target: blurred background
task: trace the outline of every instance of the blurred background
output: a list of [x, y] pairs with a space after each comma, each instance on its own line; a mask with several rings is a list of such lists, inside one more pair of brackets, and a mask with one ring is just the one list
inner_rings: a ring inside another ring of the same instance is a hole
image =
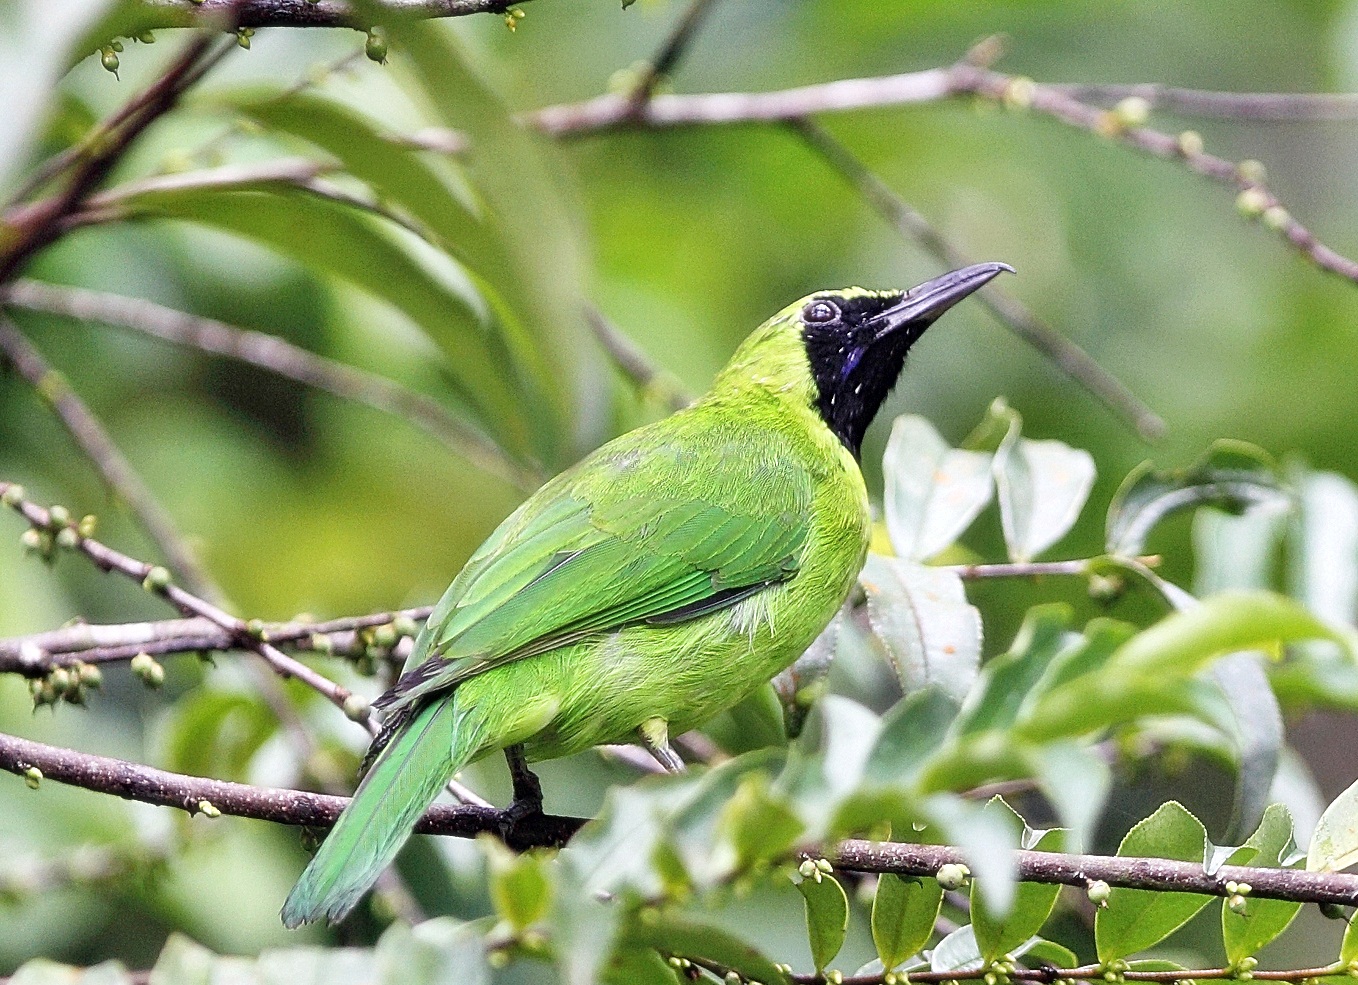
[[[1102, 510], [1123, 476], [1142, 459], [1182, 466], [1216, 437], [1235, 437], [1356, 478], [1358, 287], [1310, 266], [1273, 234], [1236, 214], [1233, 190], [1043, 117], [960, 101], [825, 116], [824, 124], [972, 259], [1009, 261], [1019, 272], [1003, 285], [1164, 416], [1168, 435], [1152, 447], [976, 304], [963, 305], [921, 343], [863, 451], [870, 488], [880, 492], [880, 460], [891, 417], [907, 410], [928, 416], [951, 441], [961, 441], [999, 394], [1024, 414], [1026, 435], [1057, 438], [1093, 452], [1100, 474], [1086, 517], [1048, 557], [1086, 557], [1102, 549]], [[94, 410], [194, 545], [238, 614], [272, 620], [307, 612], [322, 618], [431, 602], [521, 494], [407, 423], [231, 361], [111, 328], [20, 312], [15, 319]], [[576, 288], [690, 391], [700, 392], [749, 329], [796, 298], [825, 286], [908, 287], [941, 271], [937, 260], [901, 237], [795, 136], [773, 125], [590, 134], [558, 143], [548, 158], [581, 253]], [[765, 90], [948, 65], [988, 34], [1007, 39], [999, 69], [1045, 82], [1151, 82], [1234, 91], [1346, 91], [1358, 87], [1358, 3], [1320, 0], [1098, 4], [743, 0], [717, 4], [668, 84], [677, 92]], [[0, 792], [0, 975], [36, 954], [84, 964], [112, 956], [144, 968], [174, 927], [221, 951], [245, 953], [304, 938], [281, 930], [276, 909], [306, 858], [295, 832], [252, 822], [185, 818], [45, 783], [39, 796], [6, 778]], [[451, 405], [459, 399], [442, 351], [396, 308], [301, 261], [205, 227], [153, 221], [85, 230], [40, 255], [27, 276], [129, 294], [277, 335], [312, 351], [390, 376]], [[168, 659], [165, 690], [148, 691], [123, 667], [109, 669], [90, 709], [34, 710], [23, 679], [0, 676], [0, 731], [173, 768], [284, 785], [303, 780], [278, 737], [260, 738], [237, 706], [200, 697], [249, 693], [240, 656]], [[450, 22], [475, 69], [514, 110], [594, 97], [660, 44], [684, 6], [675, 0], [538, 2], [511, 33], [498, 15]], [[36, 0], [0, 0], [0, 82], [8, 192], [44, 153], [60, 149], [156, 76], [179, 42], [172, 30], [123, 52], [118, 80], [87, 56], [54, 89], [32, 66], [51, 10]], [[263, 158], [279, 146], [239, 126], [221, 99], [247, 85], [287, 86], [364, 45], [356, 31], [272, 29], [232, 55], [134, 150], [118, 176]], [[1271, 186], [1296, 217], [1343, 254], [1358, 254], [1358, 125], [1188, 120], [1157, 112], [1150, 123], [1171, 133], [1192, 126], [1221, 157], [1262, 161]], [[140, 558], [157, 555], [28, 386], [13, 374], [0, 376], [0, 478], [23, 483], [34, 499], [100, 515], [100, 538]], [[96, 623], [167, 616], [158, 600], [70, 555], [49, 567], [19, 550], [20, 522], [6, 515], [0, 532], [0, 638], [49, 629], [77, 616]], [[573, 436], [550, 466], [667, 409], [622, 378], [582, 328], [556, 363]], [[385, 67], [360, 57], [315, 85], [400, 131], [425, 123], [396, 49]], [[428, 907], [471, 916], [484, 910], [475, 848], [446, 839], [408, 851], [405, 866]], [[1328, 800], [1358, 775], [1335, 735], [1352, 736], [1351, 718], [1310, 718], [1290, 725]], [[585, 813], [628, 771], [589, 756], [543, 768], [550, 806]], [[1027, 603], [1063, 596], [1094, 612], [1078, 585], [978, 591], [990, 653], [1006, 647]], [[349, 768], [364, 736], [333, 710], [290, 688], [337, 763]], [[1191, 583], [1188, 523], [1170, 523], [1156, 542], [1169, 577]], [[787, 948], [802, 948], [798, 897], [792, 890], [755, 921], [793, 920]], [[470, 785], [503, 800], [509, 786], [498, 761], [471, 770]], [[977, 557], [998, 557], [998, 523], [990, 516], [968, 539]], [[336, 662], [325, 668], [371, 696], [380, 687]], [[343, 940], [368, 940], [381, 920], [373, 916], [343, 931]], [[1284, 937], [1285, 960], [1305, 960], [1306, 935]], [[1310, 934], [1337, 936], [1319, 917]]]

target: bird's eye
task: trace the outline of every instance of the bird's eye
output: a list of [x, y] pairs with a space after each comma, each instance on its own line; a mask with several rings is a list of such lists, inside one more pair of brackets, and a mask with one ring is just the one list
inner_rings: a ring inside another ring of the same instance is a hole
[[835, 321], [840, 317], [840, 311], [837, 305], [828, 300], [820, 299], [811, 302], [805, 306], [802, 315], [803, 321], [807, 323], [827, 323]]

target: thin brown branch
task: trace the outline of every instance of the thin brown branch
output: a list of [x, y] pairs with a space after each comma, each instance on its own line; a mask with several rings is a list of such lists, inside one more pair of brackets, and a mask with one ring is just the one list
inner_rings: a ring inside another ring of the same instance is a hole
[[673, 410], [680, 410], [690, 405], [694, 398], [673, 375], [656, 365], [636, 343], [616, 326], [594, 305], [586, 305], [584, 312], [586, 322], [593, 332], [597, 340], [622, 373], [630, 379], [644, 395], [656, 398]]
[[6, 316], [0, 313], [0, 356], [8, 360], [48, 406], [101, 476], [114, 498], [124, 503], [164, 556], [172, 571], [198, 594], [213, 594], [210, 581], [173, 521], [114, 443], [99, 420], [69, 385], [63, 374], [51, 367], [43, 356]]
[[[184, 775], [112, 758], [72, 751], [0, 733], [0, 769], [21, 776], [36, 768], [43, 778], [144, 803], [175, 808], [190, 813], [213, 813], [204, 804], [222, 814], [316, 828], [330, 828], [349, 799], [343, 797], [292, 790], [251, 786], [232, 782]], [[470, 837], [486, 832], [501, 833], [507, 828], [501, 811], [476, 805], [434, 806], [427, 812], [415, 830], [425, 833]], [[508, 840], [515, 848], [563, 844], [585, 821], [579, 818], [538, 815], [519, 821], [507, 829]]]
[[456, 418], [437, 401], [386, 378], [316, 354], [267, 333], [242, 329], [215, 319], [192, 315], [149, 301], [108, 293], [21, 279], [0, 296], [0, 301], [24, 309], [125, 328], [253, 365], [261, 369], [406, 420], [421, 429], [481, 469], [521, 489], [537, 487], [539, 477], [508, 457], [490, 438]]
[[[1135, 394], [1079, 347], [1038, 318], [1021, 301], [993, 283], [978, 291], [978, 299], [1000, 322], [1130, 424], [1147, 441], [1163, 437], [1165, 422], [1140, 400]], [[964, 267], [971, 262], [920, 213], [901, 198], [847, 148], [818, 123], [806, 118], [792, 121], [789, 127], [903, 236], [917, 242], [949, 268]]]
[[1112, 84], [1078, 84], [1049, 84], [1052, 88], [1082, 102], [1103, 106], [1112, 106], [1129, 97], [1144, 100], [1149, 107], [1184, 116], [1274, 122], [1352, 121], [1358, 118], [1358, 93], [1307, 93], [1233, 92], [1184, 88], [1154, 83]]
[[[0, 769], [36, 780], [48, 779], [119, 797], [196, 813], [205, 811], [204, 802], [221, 813], [294, 825], [329, 827], [347, 802], [346, 798], [187, 776], [107, 757], [77, 752], [0, 733]], [[1227, 897], [1237, 892], [1239, 883], [1248, 883], [1252, 897], [1344, 905], [1358, 905], [1358, 875], [1224, 865], [1209, 875], [1199, 863], [1152, 858], [1103, 856], [1017, 851], [1013, 854], [1019, 881], [1087, 887], [1091, 880], [1102, 880], [1111, 886]], [[932, 876], [945, 864], [964, 863], [965, 855], [955, 847], [848, 839], [827, 852], [832, 865], [845, 871]], [[503, 815], [495, 809], [465, 806], [432, 808], [416, 828], [420, 832], [467, 837], [501, 830]], [[580, 818], [541, 816], [526, 821], [511, 830], [512, 842], [521, 847], [564, 844], [586, 821]]]
[[677, 126], [788, 122], [827, 113], [936, 103], [967, 94], [1015, 108], [1028, 108], [1099, 136], [1117, 139], [1126, 145], [1161, 158], [1181, 160], [1190, 170], [1250, 194], [1249, 211], [1261, 215], [1297, 250], [1317, 266], [1358, 283], [1358, 263], [1320, 242], [1309, 229], [1298, 222], [1264, 184], [1236, 163], [1185, 145], [1178, 136], [1120, 122], [1117, 113], [1081, 102], [1062, 87], [1040, 84], [964, 61], [949, 67], [881, 77], [849, 79], [779, 91], [752, 93], [739, 92], [654, 96], [638, 112], [625, 94], [609, 94], [579, 103], [550, 106], [525, 115], [526, 122], [557, 138], [599, 133], [621, 128], [660, 128]]
[[90, 537], [81, 535], [76, 524], [59, 522], [51, 512], [18, 495], [22, 490], [11, 483], [0, 481], [0, 497], [27, 520], [32, 528], [56, 539], [69, 537], [72, 549], [80, 551], [105, 572], [113, 571], [142, 583], [146, 589], [163, 598], [186, 616], [200, 616], [228, 633], [240, 648], [256, 653], [281, 676], [295, 678], [322, 695], [371, 732], [375, 730], [367, 704], [345, 688], [279, 650], [265, 639], [260, 627], [255, 627], [171, 581], [168, 571], [122, 553]]
[[66, 229], [65, 221], [106, 177], [136, 139], [156, 120], [174, 107], [183, 93], [235, 47], [233, 42], [200, 33], [191, 40], [180, 55], [159, 78], [95, 130], [84, 143], [80, 154], [68, 164], [69, 179], [62, 190], [31, 205], [12, 208], [1, 217], [8, 228], [0, 254], [0, 283], [7, 281], [37, 252], [57, 239]]
[[502, 14], [511, 7], [530, 0], [379, 0], [366, 4], [351, 4], [335, 0], [186, 0], [143, 0], [135, 22], [138, 30], [168, 27], [211, 26], [225, 15], [233, 15], [236, 26], [253, 28], [276, 27], [340, 27], [366, 29], [387, 19], [427, 19], [456, 17], [487, 13]]

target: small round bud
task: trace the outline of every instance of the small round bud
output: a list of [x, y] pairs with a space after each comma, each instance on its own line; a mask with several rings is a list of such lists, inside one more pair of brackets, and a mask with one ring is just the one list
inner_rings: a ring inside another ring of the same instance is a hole
[[164, 668], [149, 654], [144, 652], [138, 654], [131, 660], [130, 667], [134, 674], [140, 678], [148, 687], [157, 688], [163, 684], [164, 678]]
[[398, 635], [392, 624], [385, 624], [375, 627], [373, 635], [373, 641], [379, 646], [386, 648], [393, 646], [397, 641]]
[[1252, 956], [1247, 956], [1240, 959], [1236, 967], [1242, 971], [1251, 972], [1258, 967], [1258, 959]]
[[1179, 152], [1186, 157], [1196, 157], [1204, 152], [1205, 144], [1201, 134], [1193, 130], [1185, 130], [1179, 134], [1177, 141]]
[[729, 971], [725, 974], [724, 979], [725, 985], [741, 985], [741, 977], [736, 971]]
[[1281, 205], [1275, 204], [1266, 209], [1262, 216], [1262, 220], [1266, 227], [1275, 231], [1282, 231], [1291, 223], [1292, 218], [1288, 210]]
[[1144, 125], [1150, 117], [1151, 103], [1143, 97], [1135, 96], [1129, 96], [1118, 102], [1114, 110], [1124, 127], [1138, 127]]
[[312, 633], [309, 639], [310, 648], [317, 653], [328, 654], [333, 653], [334, 649], [333, 641], [328, 635], [319, 633]]
[[668, 958], [668, 964], [675, 969], [682, 969], [682, 962], [680, 958], [676, 956], [672, 956]]
[[1224, 885], [1224, 889], [1228, 895], [1232, 895], [1238, 893], [1238, 883], [1233, 880], [1227, 880]]
[[30, 789], [37, 790], [43, 778], [43, 774], [39, 768], [35, 766], [29, 766], [24, 771], [24, 779], [26, 784]]
[[93, 536], [96, 531], [97, 525], [97, 517], [92, 514], [87, 514], [81, 518], [77, 526], [77, 531], [82, 538], [88, 538]]
[[1271, 204], [1268, 194], [1260, 188], [1250, 187], [1241, 191], [1237, 197], [1236, 206], [1239, 212], [1247, 218], [1254, 218], [1260, 216]]
[[209, 818], [217, 818], [221, 816], [221, 811], [217, 808], [209, 801], [205, 799], [199, 801], [197, 805], [197, 811]]
[[1026, 110], [1031, 106], [1036, 90], [1036, 84], [1031, 78], [1020, 76], [1012, 78], [1005, 88], [1001, 97], [1005, 106], [1012, 110]]
[[387, 58], [388, 46], [386, 38], [375, 26], [367, 35], [365, 46], [365, 54], [371, 60], [380, 64], [384, 64]]
[[252, 618], [245, 625], [245, 630], [252, 638], [262, 641], [267, 641], [268, 637], [265, 624], [262, 619]]
[[1115, 601], [1122, 596], [1126, 587], [1125, 579], [1118, 575], [1102, 574], [1093, 574], [1089, 576], [1088, 587], [1088, 593], [1091, 599], [1100, 602], [1110, 602]]
[[25, 495], [25, 491], [23, 486], [16, 484], [9, 484], [0, 495], [0, 503], [11, 508], [18, 506], [23, 500]]
[[82, 686], [98, 690], [102, 684], [102, 671], [97, 666], [86, 663], [78, 663], [76, 669], [79, 681]]
[[125, 49], [122, 43], [119, 39], [115, 39], [110, 42], [109, 47], [115, 51], [120, 53]]
[[1260, 161], [1253, 159], [1247, 159], [1239, 162], [1235, 168], [1240, 178], [1252, 184], [1262, 184], [1266, 180], [1267, 172], [1265, 167]]
[[370, 715], [370, 702], [359, 694], [350, 693], [343, 701], [342, 710], [349, 719], [356, 722], [365, 722]]
[[118, 55], [110, 47], [103, 50], [101, 54], [101, 65], [107, 71], [117, 76], [120, 63]]
[[416, 621], [405, 615], [396, 618], [391, 624], [398, 636], [409, 637], [413, 637], [417, 635], [418, 629]]
[[74, 549], [78, 544], [80, 539], [76, 530], [71, 527], [63, 527], [57, 533], [55, 537], [55, 544], [64, 549]]
[[1106, 907], [1111, 893], [1111, 889], [1108, 883], [1102, 880], [1093, 880], [1088, 883], [1087, 890], [1088, 897], [1092, 903], [1099, 907]]
[[966, 865], [955, 863], [947, 863], [940, 867], [936, 876], [938, 883], [946, 890], [958, 890], [963, 884], [970, 873]]
[[249, 50], [251, 46], [251, 39], [255, 31], [250, 28], [240, 28], [237, 32], [237, 44], [241, 49]]
[[143, 587], [148, 591], [156, 592], [162, 591], [171, 584], [171, 575], [165, 567], [157, 565], [150, 568], [143, 580]]
[[799, 874], [804, 878], [811, 878], [817, 872], [814, 860], [809, 859], [804, 859], [800, 864], [798, 868]]
[[155, 34], [150, 30], [146, 30], [138, 34], [136, 39], [143, 44], [151, 44], [155, 42]]
[[20, 537], [20, 542], [26, 552], [31, 553], [39, 552], [43, 550], [44, 540], [43, 534], [35, 528], [29, 528], [22, 533]]
[[48, 524], [51, 528], [55, 529], [68, 526], [72, 519], [69, 511], [66, 507], [56, 504], [49, 507], [48, 514]]
[[831, 864], [826, 858], [816, 859], [815, 864], [818, 870], [826, 874], [830, 874], [833, 872], [833, 868]]
[[71, 687], [73, 682], [71, 672], [64, 667], [57, 667], [49, 674], [49, 678], [55, 691], [59, 694], [65, 694]]
[[1247, 905], [1247, 901], [1245, 897], [1239, 894], [1233, 894], [1228, 898], [1227, 905], [1231, 912], [1242, 916], [1246, 911]]
[[1329, 919], [1347, 921], [1348, 917], [1343, 908], [1339, 904], [1327, 902], [1319, 904], [1318, 908], [1322, 915]]
[[832, 985], [842, 985], [843, 979], [843, 974], [838, 969], [829, 971], [826, 975], [826, 980]]
[[1252, 886], [1248, 883], [1241, 882], [1237, 884], [1237, 891], [1240, 895], [1244, 895], [1246, 896], [1250, 894], [1252, 890]]

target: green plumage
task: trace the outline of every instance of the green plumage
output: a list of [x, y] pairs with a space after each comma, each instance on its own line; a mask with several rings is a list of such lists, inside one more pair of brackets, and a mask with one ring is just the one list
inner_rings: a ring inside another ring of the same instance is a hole
[[[853, 452], [827, 423], [817, 365], [808, 352], [800, 301], [754, 332], [700, 403], [669, 418], [620, 436], [547, 483], [499, 526], [454, 580], [418, 638], [400, 684], [377, 702], [386, 723], [374, 761], [354, 798], [288, 898], [282, 914], [286, 925], [345, 916], [395, 855], [416, 821], [456, 771], [486, 753], [523, 743], [529, 759], [557, 758], [606, 743], [637, 741], [643, 723], [667, 722], [669, 734], [683, 733], [738, 702], [793, 661], [817, 636], [844, 601], [864, 560], [869, 534], [868, 500]], [[855, 290], [823, 295], [876, 312], [903, 297]]]

